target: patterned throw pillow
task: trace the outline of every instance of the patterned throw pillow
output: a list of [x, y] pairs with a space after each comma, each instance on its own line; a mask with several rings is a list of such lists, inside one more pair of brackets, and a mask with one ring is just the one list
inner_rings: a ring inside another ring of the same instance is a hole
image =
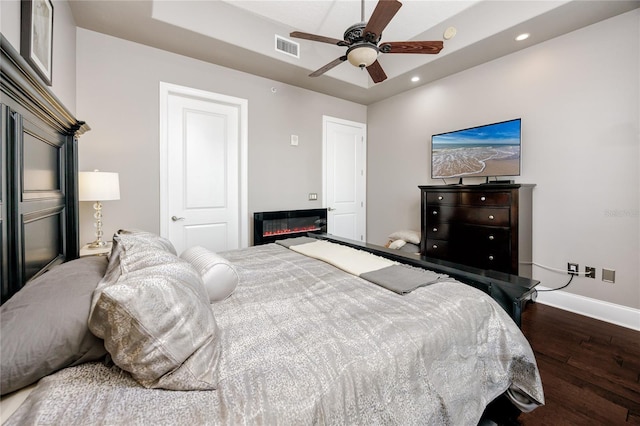
[[114, 236], [114, 246], [105, 278], [100, 282], [94, 294], [93, 305], [89, 320], [89, 327], [94, 334], [104, 339], [105, 347], [115, 363], [145, 387], [175, 390], [214, 390], [217, 383], [217, 369], [220, 357], [219, 331], [199, 274], [189, 263], [177, 257], [164, 243], [145, 235], [119, 233]]

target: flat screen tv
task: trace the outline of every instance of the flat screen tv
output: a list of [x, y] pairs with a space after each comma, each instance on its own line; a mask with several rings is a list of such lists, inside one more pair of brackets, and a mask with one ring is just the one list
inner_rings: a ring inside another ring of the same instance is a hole
[[431, 178], [438, 179], [476, 177], [493, 177], [520, 176], [521, 154], [521, 118], [511, 120], [433, 135], [431, 147]]

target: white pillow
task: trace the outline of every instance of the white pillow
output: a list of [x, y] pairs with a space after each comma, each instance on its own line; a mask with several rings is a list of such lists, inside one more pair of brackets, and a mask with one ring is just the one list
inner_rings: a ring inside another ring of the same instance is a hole
[[389, 248], [392, 249], [399, 249], [405, 245], [406, 245], [406, 241], [401, 239], [396, 239], [398, 240], [393, 241], [389, 244]]
[[232, 294], [238, 283], [238, 275], [235, 269], [228, 260], [200, 246], [194, 246], [184, 251], [180, 257], [184, 260], [188, 261], [200, 274], [208, 294], [210, 303], [223, 300]]
[[421, 239], [421, 235], [419, 231], [409, 230], [401, 230], [390, 234], [388, 238], [392, 241], [399, 240], [403, 240], [410, 243], [418, 245]]

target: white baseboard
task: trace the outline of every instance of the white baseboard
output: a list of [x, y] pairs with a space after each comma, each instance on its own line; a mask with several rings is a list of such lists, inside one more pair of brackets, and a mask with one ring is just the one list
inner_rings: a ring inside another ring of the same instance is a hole
[[[628, 328], [640, 331], [640, 310], [599, 300], [561, 291], [553, 291], [549, 292], [538, 292], [536, 301], [540, 303], [604, 321]], [[538, 289], [543, 290], [547, 288], [538, 285]]]

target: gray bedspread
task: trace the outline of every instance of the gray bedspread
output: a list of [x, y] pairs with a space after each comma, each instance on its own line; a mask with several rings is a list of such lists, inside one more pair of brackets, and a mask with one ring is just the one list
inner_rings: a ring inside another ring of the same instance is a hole
[[233, 296], [212, 306], [221, 332], [222, 349], [217, 390], [188, 392], [145, 389], [117, 367], [94, 363], [68, 368], [45, 378], [6, 424], [62, 424], [157, 425], [241, 424], [294, 425], [319, 424], [476, 425], [486, 405], [512, 385], [541, 404], [544, 400], [540, 379], [531, 347], [507, 313], [489, 297], [472, 287], [451, 281], [438, 282], [401, 296], [316, 260], [274, 244], [221, 253], [234, 264], [241, 280]]

